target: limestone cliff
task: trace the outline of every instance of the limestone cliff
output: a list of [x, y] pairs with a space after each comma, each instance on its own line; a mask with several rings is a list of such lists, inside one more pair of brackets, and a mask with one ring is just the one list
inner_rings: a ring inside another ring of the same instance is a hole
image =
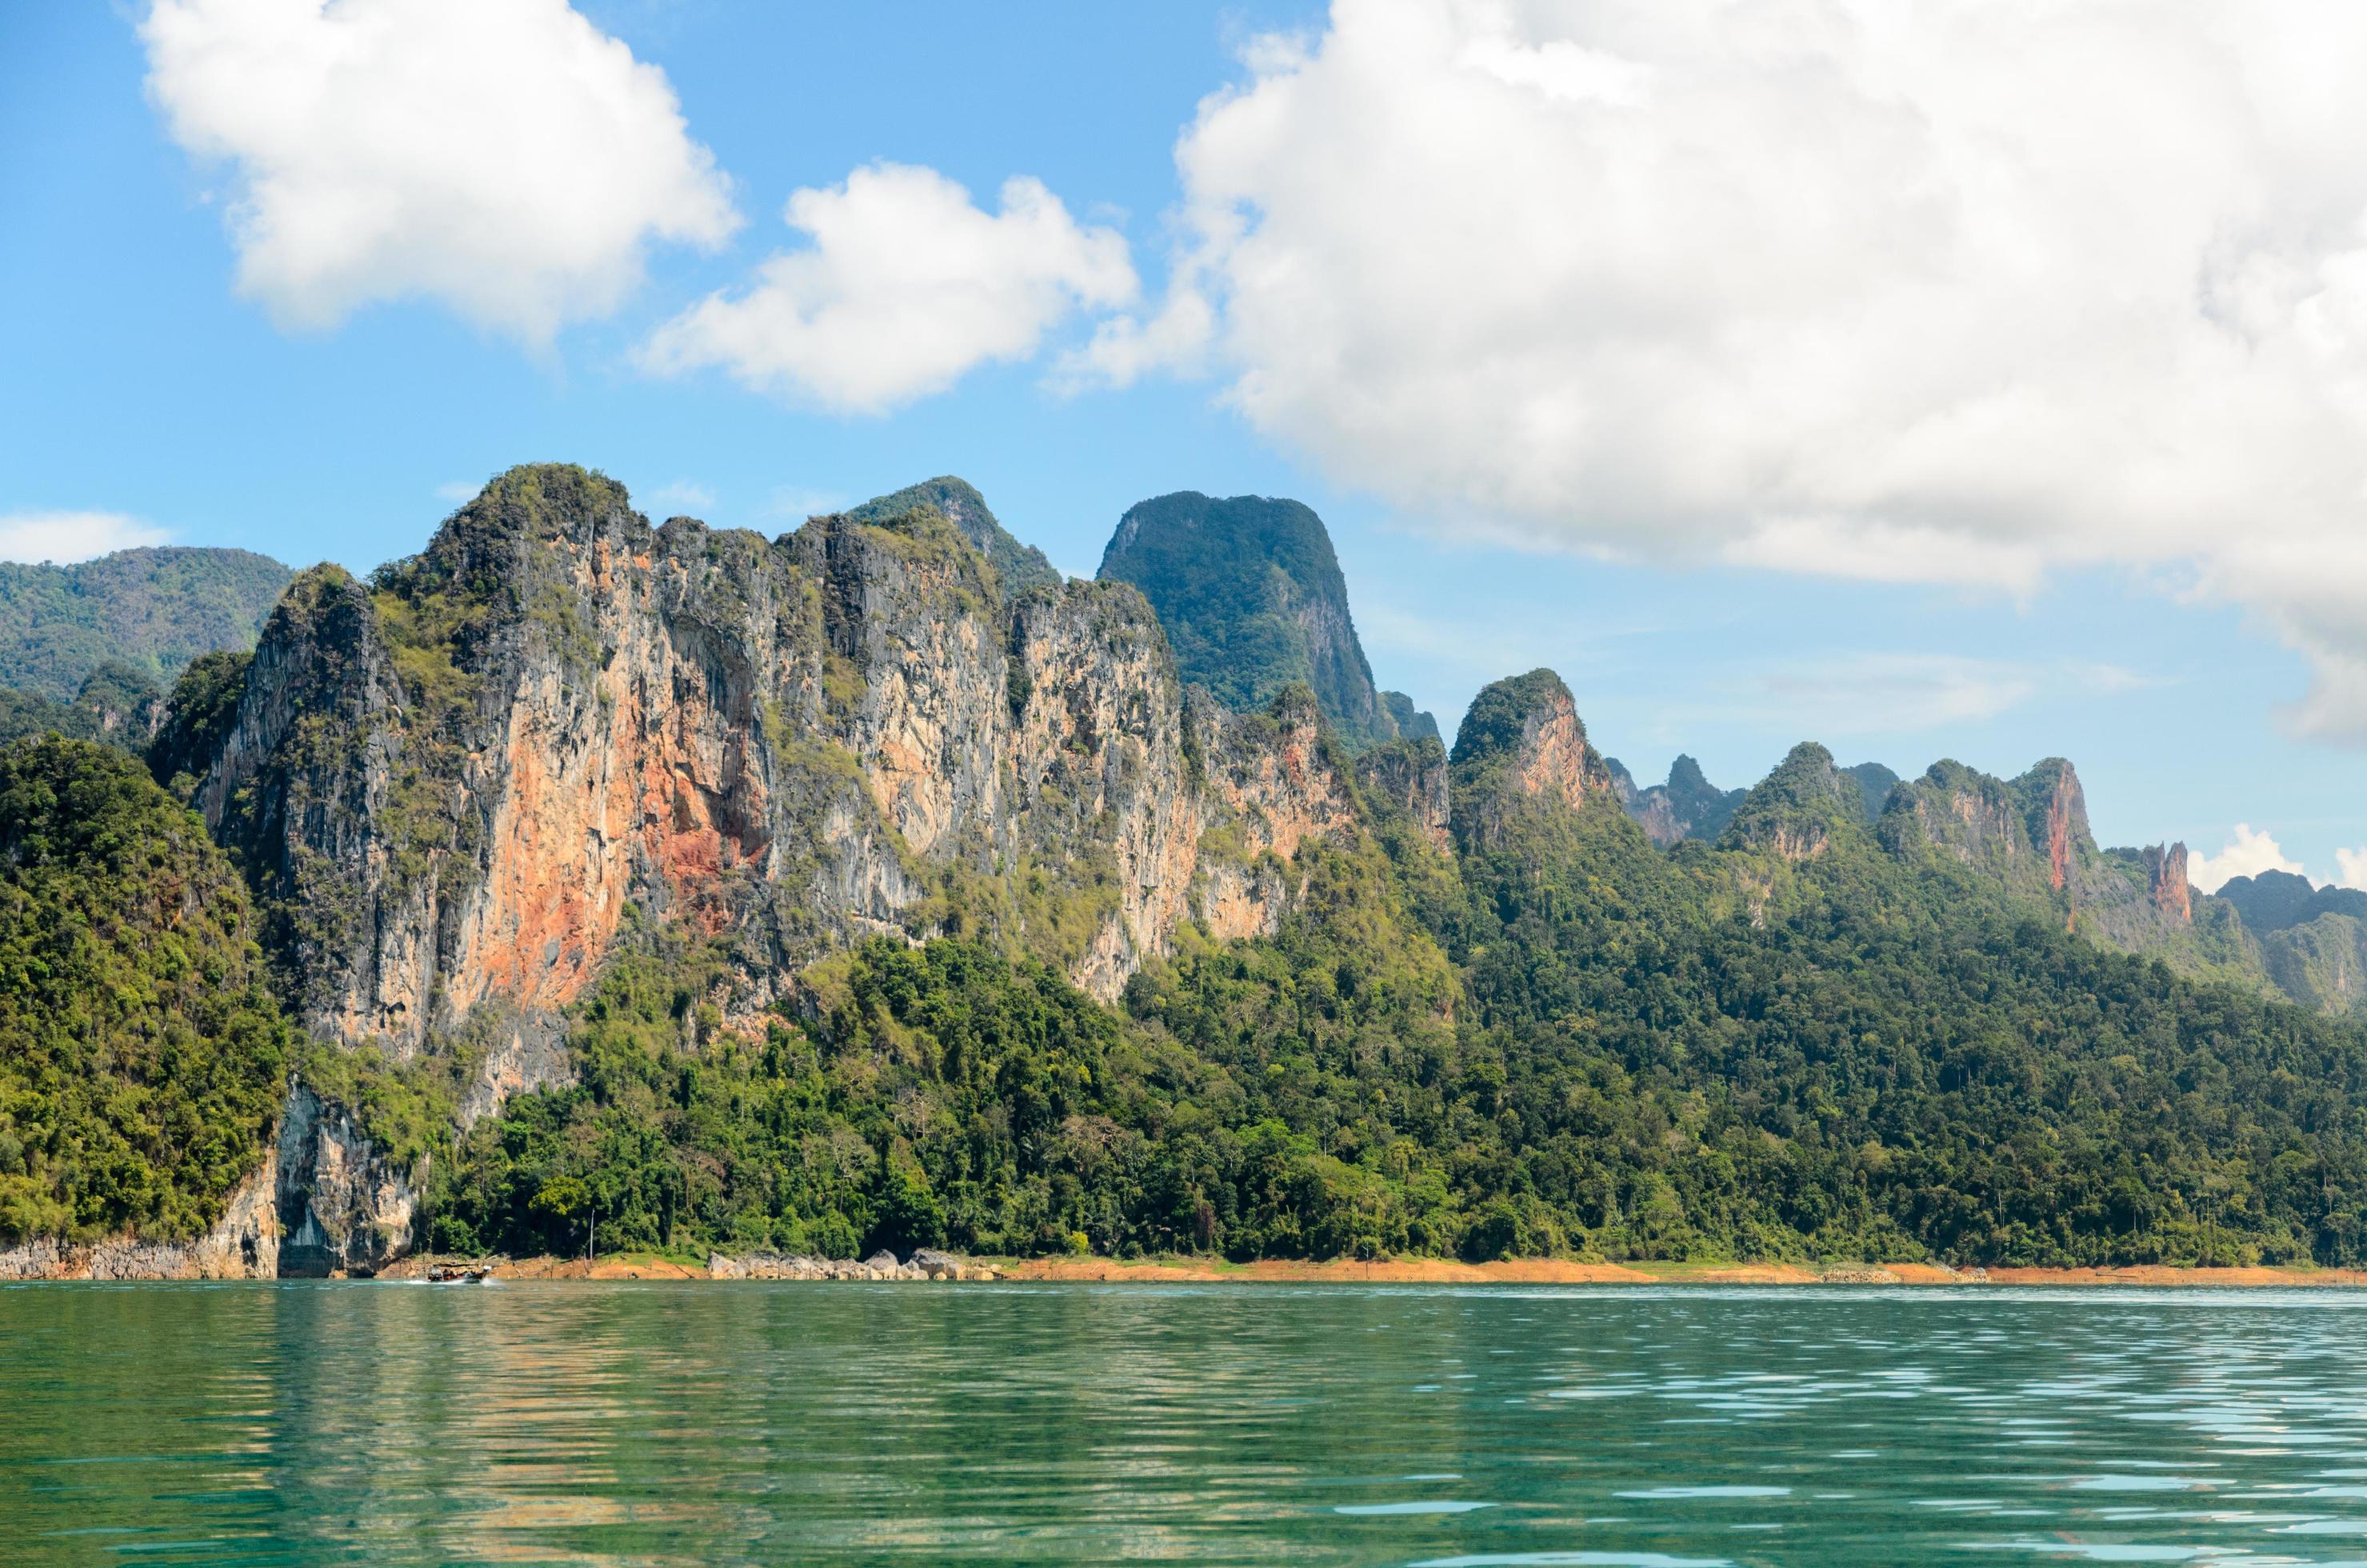
[[1747, 793], [1743, 790], [1721, 790], [1710, 785], [1694, 757], [1682, 754], [1673, 762], [1666, 783], [1625, 792], [1623, 798], [1627, 809], [1655, 845], [1664, 848], [1687, 838], [1716, 839], [1722, 834]]
[[858, 522], [884, 523], [921, 510], [934, 510], [946, 518], [992, 566], [1005, 593], [1014, 595], [1037, 586], [1059, 587], [1064, 578], [1039, 549], [1018, 540], [1000, 522], [976, 488], [957, 476], [941, 476], [874, 499], [850, 510], [845, 516]]
[[1794, 748], [1763, 782], [1746, 793], [1720, 842], [1722, 847], [1750, 850], [1792, 862], [1814, 859], [1826, 853], [1839, 838], [1864, 834], [1862, 799], [1855, 778], [1839, 767], [1829, 752], [1820, 744], [1806, 742]]
[[1377, 808], [1403, 813], [1428, 843], [1443, 852], [1452, 847], [1450, 780], [1446, 750], [1434, 735], [1389, 743], [1360, 755], [1355, 763], [1356, 779], [1367, 801]]
[[1277, 869], [1308, 836], [1354, 832], [1353, 793], [1303, 692], [1246, 716], [1186, 702], [1157, 622], [1137, 591], [1120, 584], [1040, 585], [1006, 601], [993, 568], [934, 510], [873, 522], [826, 517], [775, 541], [678, 518], [652, 529], [614, 483], [579, 470], [542, 466], [505, 473], [448, 522], [423, 553], [360, 583], [329, 567], [300, 577], [268, 624], [196, 798], [220, 835], [241, 847], [271, 896], [275, 937], [308, 1028], [345, 1041], [379, 1040], [399, 1060], [492, 1002], [524, 1013], [565, 1007], [620, 942], [626, 909], [735, 940], [742, 960], [725, 1010], [750, 1014], [783, 997], [810, 961], [866, 933], [990, 928], [1056, 962], [1104, 998], [1191, 918], [1222, 937], [1270, 929], [1288, 892]]
[[2144, 851], [2147, 873], [2149, 900], [2165, 916], [2182, 925], [2192, 923], [2192, 891], [2189, 878], [2187, 847], [2182, 842], [2163, 846], [2149, 846]]
[[2183, 973], [2205, 973], [2269, 990], [2272, 978], [2230, 904], [2197, 897], [2189, 884], [2184, 846], [2169, 845], [2143, 849], [2100, 850], [2090, 830], [2083, 788], [2070, 762], [2049, 757], [2013, 780], [1999, 779], [1950, 760], [1936, 764], [1920, 778], [1897, 785], [1877, 825], [1878, 835], [1894, 855], [1932, 857], [1972, 869], [2035, 912], [2044, 908], [2067, 929], [2118, 949], [2157, 957]]
[[352, 1115], [300, 1085], [290, 1085], [277, 1134], [259, 1166], [232, 1193], [219, 1220], [193, 1241], [167, 1242], [119, 1236], [84, 1244], [39, 1236], [0, 1251], [0, 1278], [173, 1279], [324, 1277], [333, 1271], [368, 1272], [411, 1249], [419, 1194], [408, 1173], [396, 1170], [360, 1131]]
[[1451, 758], [1454, 773], [1453, 833], [1464, 848], [1494, 848], [1503, 841], [1508, 824], [1532, 802], [1583, 810], [1599, 806], [1619, 810], [1614, 775], [1589, 741], [1569, 690], [1555, 672], [1543, 668], [1492, 684], [1477, 695], [1459, 730]]

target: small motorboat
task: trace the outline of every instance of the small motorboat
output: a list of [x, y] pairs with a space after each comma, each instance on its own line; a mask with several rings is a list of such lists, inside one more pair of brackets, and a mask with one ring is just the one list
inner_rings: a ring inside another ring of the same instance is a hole
[[455, 1266], [435, 1265], [428, 1269], [426, 1278], [433, 1283], [481, 1283], [491, 1278], [490, 1267], [470, 1267]]

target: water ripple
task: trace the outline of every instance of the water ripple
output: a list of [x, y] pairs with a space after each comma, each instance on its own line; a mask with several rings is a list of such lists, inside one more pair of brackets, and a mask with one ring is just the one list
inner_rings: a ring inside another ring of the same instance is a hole
[[742, 1563], [795, 1559], [1504, 1563], [1650, 1568], [1923, 1562], [1983, 1551], [2054, 1562], [2331, 1563], [2367, 1559], [2367, 1302], [2334, 1293], [2088, 1292], [1201, 1287], [527, 1285], [469, 1291], [293, 1282], [277, 1286], [47, 1286], [0, 1290], [0, 1562]]

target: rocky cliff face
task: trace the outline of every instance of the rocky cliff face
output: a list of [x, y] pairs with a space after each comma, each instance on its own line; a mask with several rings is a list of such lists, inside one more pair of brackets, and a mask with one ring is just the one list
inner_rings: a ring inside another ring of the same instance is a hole
[[411, 1248], [420, 1194], [408, 1174], [393, 1167], [361, 1132], [350, 1113], [323, 1102], [310, 1088], [291, 1085], [277, 1131], [262, 1165], [233, 1191], [221, 1218], [202, 1235], [187, 1242], [158, 1242], [119, 1237], [85, 1245], [39, 1237], [0, 1251], [0, 1278], [209, 1279], [324, 1277], [334, 1271], [364, 1272], [382, 1266]]
[[1433, 846], [1443, 851], [1452, 847], [1450, 777], [1446, 751], [1434, 735], [1388, 744], [1362, 754], [1355, 762], [1356, 779], [1367, 801], [1382, 810], [1402, 812]]
[[1626, 793], [1624, 798], [1627, 809], [1655, 845], [1664, 848], [1687, 838], [1716, 839], [1722, 834], [1747, 793], [1743, 790], [1719, 790], [1710, 784], [1693, 757], [1682, 754], [1674, 761], [1666, 783]]
[[845, 516], [859, 523], [888, 523], [916, 511], [934, 510], [947, 519], [992, 567], [1005, 594], [1016, 595], [1038, 586], [1058, 588], [1065, 579], [1040, 550], [1019, 540], [1002, 526], [976, 488], [957, 476], [941, 476], [877, 498], [850, 510]]
[[1590, 744], [1570, 692], [1554, 671], [1542, 668], [1490, 685], [1477, 695], [1459, 730], [1451, 758], [1454, 774], [1453, 832], [1465, 848], [1493, 848], [1501, 843], [1506, 824], [1528, 801], [1583, 810], [1598, 805], [1618, 808], [1616, 786], [1610, 769]]
[[223, 1216], [203, 1235], [190, 1242], [159, 1242], [118, 1238], [85, 1245], [38, 1236], [0, 1250], [0, 1279], [85, 1279], [106, 1280], [203, 1279], [273, 1278], [277, 1272], [280, 1233], [274, 1207], [278, 1172], [276, 1158], [241, 1185], [232, 1196]]
[[1949, 759], [1934, 764], [1922, 778], [1895, 786], [1880, 827], [1886, 841], [1896, 850], [1921, 849], [1968, 865], [1985, 866], [2008, 876], [2034, 868], [2030, 828], [2022, 800], [2012, 785]]
[[2149, 902], [2167, 917], [2183, 925], [2192, 923], [2191, 890], [2189, 876], [2187, 846], [2181, 842], [2161, 846], [2150, 846], [2144, 851], [2147, 874]]
[[1307, 837], [1354, 831], [1350, 787], [1320, 740], [1312, 702], [1285, 697], [1272, 712], [1237, 715], [1186, 704], [1155, 620], [1137, 592], [1116, 584], [1042, 585], [1006, 601], [992, 568], [934, 511], [874, 524], [831, 517], [772, 542], [679, 519], [653, 530], [613, 483], [574, 469], [535, 468], [506, 473], [447, 525], [425, 552], [362, 584], [327, 568], [302, 577], [269, 622], [197, 798], [209, 821], [262, 872], [307, 1027], [407, 1055], [490, 1002], [525, 1013], [565, 1007], [622, 940], [625, 910], [736, 939], [743, 961], [726, 1012], [746, 1015], [780, 998], [807, 962], [866, 933], [991, 927], [1051, 960], [1105, 998], [1187, 918], [1229, 936], [1271, 928], [1288, 892], [1279, 868]]
[[1840, 836], [1864, 834], [1861, 796], [1855, 779], [1839, 767], [1824, 746], [1806, 742], [1794, 748], [1763, 782], [1746, 793], [1720, 843], [1723, 847], [1746, 849], [1794, 862], [1814, 859], [1825, 854]]
[[2022, 781], [2028, 812], [2028, 824], [2034, 845], [2042, 848], [2046, 859], [2051, 888], [2066, 890], [2076, 864], [2093, 853], [2094, 846], [2089, 828], [2083, 790], [2069, 761], [2051, 759], [2039, 765]]
[[411, 1250], [421, 1195], [409, 1172], [397, 1169], [369, 1141], [347, 1109], [325, 1103], [308, 1087], [291, 1087], [268, 1166], [276, 1253], [272, 1266], [255, 1272], [298, 1278], [324, 1278], [334, 1271], [374, 1271]]

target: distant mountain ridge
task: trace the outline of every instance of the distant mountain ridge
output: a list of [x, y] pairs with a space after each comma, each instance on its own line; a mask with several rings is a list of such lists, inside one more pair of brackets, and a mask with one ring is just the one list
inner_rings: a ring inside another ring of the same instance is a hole
[[1656, 846], [1665, 848], [1686, 838], [1715, 840], [1722, 835], [1746, 793], [1745, 790], [1720, 790], [1710, 785], [1695, 759], [1682, 753], [1673, 762], [1667, 782], [1638, 790], [1625, 768], [1614, 760], [1608, 764], [1621, 785], [1622, 802]]
[[2237, 907], [2248, 930], [2262, 936], [2282, 931], [2330, 914], [2367, 919], [2367, 891], [2329, 884], [2316, 887], [2306, 876], [2271, 869], [2253, 876], [2234, 878], [2218, 889], [2215, 895]]
[[2219, 888], [2216, 897], [2238, 911], [2246, 929], [2257, 939], [2265, 967], [2281, 990], [2296, 1000], [2326, 1011], [2367, 1010], [2367, 892], [2328, 884], [2322, 887], [2297, 874], [2272, 870], [2232, 880]]
[[0, 562], [0, 687], [60, 702], [74, 702], [91, 676], [103, 665], [116, 665], [163, 688], [191, 660], [210, 652], [252, 646], [264, 620], [294, 574], [289, 567], [270, 558], [243, 550], [187, 547], [156, 547], [123, 551], [69, 566]]

